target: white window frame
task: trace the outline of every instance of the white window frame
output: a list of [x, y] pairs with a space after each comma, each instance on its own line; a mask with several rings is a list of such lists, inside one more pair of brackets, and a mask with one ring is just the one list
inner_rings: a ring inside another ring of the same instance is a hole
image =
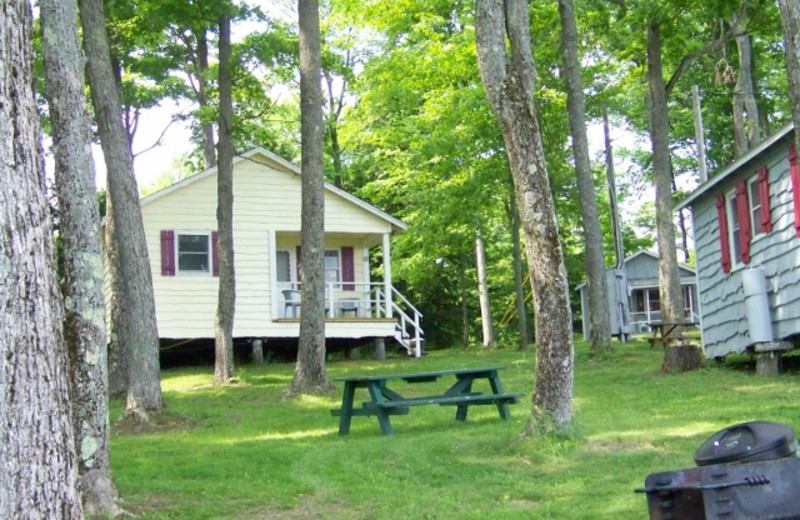
[[[341, 248], [334, 248], [330, 249], [326, 248], [323, 255], [324, 271], [324, 278], [326, 286], [330, 285], [334, 289], [341, 289], [342, 275], [342, 269]], [[337, 278], [335, 281], [327, 279], [329, 270], [324, 260], [329, 256], [329, 253], [335, 253], [337, 261], [336, 274]]]
[[[752, 237], [751, 242], [762, 236], [766, 233], [763, 229], [760, 220], [760, 210], [759, 212], [759, 217], [757, 220], [755, 213], [763, 207], [760, 195], [760, 186], [758, 180], [758, 175], [757, 175], [747, 180], [749, 214], [751, 222], [751, 231]], [[754, 190], [759, 198], [759, 202], [758, 206], [753, 205], [754, 197], [753, 199]]]
[[[175, 259], [176, 275], [195, 276], [213, 276], [213, 268], [212, 233], [209, 231], [199, 231], [183, 230], [181, 231], [175, 230]], [[193, 270], [183, 270], [180, 266], [180, 236], [191, 236], [206, 236], [208, 247], [207, 255], [208, 265], [208, 269], [205, 271]]]
[[[728, 222], [729, 242], [729, 252], [731, 264], [731, 270], [743, 267], [742, 254], [739, 231], [740, 227], [738, 219], [738, 213], [736, 191], [735, 189], [726, 194], [725, 198], [726, 204], [726, 214]], [[749, 205], [749, 197], [748, 199], [748, 207]]]

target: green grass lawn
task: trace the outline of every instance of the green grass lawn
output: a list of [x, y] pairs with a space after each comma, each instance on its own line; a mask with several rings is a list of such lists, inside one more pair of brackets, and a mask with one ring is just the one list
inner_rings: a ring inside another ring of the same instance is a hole
[[[213, 366], [164, 371], [162, 385], [167, 411], [154, 425], [138, 429], [124, 422], [115, 423], [112, 435], [112, 470], [126, 508], [144, 519], [524, 519], [647, 519], [646, 497], [632, 493], [650, 473], [694, 466], [693, 453], [711, 434], [733, 423], [756, 419], [778, 421], [798, 428], [799, 375], [762, 378], [739, 365], [708, 362], [697, 372], [667, 376], [660, 372], [663, 353], [642, 342], [615, 345], [614, 353], [590, 359], [586, 342], [576, 342], [575, 411], [573, 427], [567, 435], [517, 441], [528, 413], [535, 375], [533, 354], [509, 350], [482, 352], [455, 350], [433, 352], [423, 359], [395, 358], [384, 361], [330, 361], [327, 368], [331, 377], [384, 373], [400, 373], [503, 364], [502, 379], [506, 392], [526, 392], [526, 397], [511, 409], [513, 420], [501, 421], [494, 406], [472, 407], [466, 422], [455, 422], [453, 407], [421, 406], [412, 408], [409, 415], [392, 417], [395, 436], [382, 436], [375, 417], [354, 417], [349, 437], [338, 436], [338, 419], [328, 411], [340, 405], [341, 395], [283, 399], [293, 375], [294, 364], [241, 365], [237, 371], [238, 385], [213, 388]], [[113, 402], [112, 417], [121, 413], [122, 402]], [[367, 397], [356, 394], [357, 404]]]

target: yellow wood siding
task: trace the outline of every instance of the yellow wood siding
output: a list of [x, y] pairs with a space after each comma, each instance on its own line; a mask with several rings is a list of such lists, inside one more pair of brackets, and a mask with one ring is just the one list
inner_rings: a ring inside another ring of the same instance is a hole
[[[280, 329], [283, 334], [293, 329], [273, 322], [271, 310], [270, 267], [271, 260], [270, 233], [276, 232], [278, 248], [293, 249], [299, 242], [301, 199], [300, 177], [293, 172], [283, 171], [249, 160], [239, 160], [234, 167], [234, 240], [236, 283], [236, 305], [234, 323], [234, 337], [269, 336]], [[174, 276], [161, 276], [160, 231], [165, 230], [207, 232], [216, 230], [216, 173], [211, 173], [148, 200], [141, 206], [152, 269], [159, 333], [162, 338], [213, 337], [219, 278], [208, 274], [178, 274]], [[391, 223], [326, 189], [325, 208], [326, 248], [354, 247], [355, 282], [364, 282], [363, 261], [367, 236], [374, 246], [376, 236], [392, 231]]]

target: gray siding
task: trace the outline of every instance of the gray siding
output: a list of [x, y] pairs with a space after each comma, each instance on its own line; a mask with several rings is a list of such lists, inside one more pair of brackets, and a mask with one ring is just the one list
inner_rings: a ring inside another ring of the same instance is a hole
[[[800, 332], [800, 241], [795, 235], [791, 180], [789, 175], [788, 148], [793, 133], [789, 132], [784, 138], [731, 173], [727, 179], [695, 201], [692, 206], [697, 264], [697, 276], [700, 304], [702, 311], [702, 329], [705, 354], [710, 358], [746, 350], [751, 344], [741, 279], [742, 270], [748, 267], [762, 267], [766, 275], [774, 337], [784, 339]], [[769, 169], [771, 219], [773, 224], [772, 231], [755, 237], [750, 245], [751, 261], [747, 266], [735, 266], [729, 274], [722, 271], [718, 217], [716, 199], [719, 193], [729, 193], [740, 179], [753, 177], [764, 163]]]

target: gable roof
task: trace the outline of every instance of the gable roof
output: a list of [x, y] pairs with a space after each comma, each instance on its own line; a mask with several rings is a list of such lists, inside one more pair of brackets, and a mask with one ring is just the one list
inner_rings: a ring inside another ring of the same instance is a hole
[[789, 123], [762, 141], [744, 155], [714, 175], [707, 181], [701, 185], [676, 205], [672, 210], [676, 211], [690, 205], [699, 198], [721, 183], [741, 168], [747, 163], [757, 157], [782, 139], [793, 130], [793, 124]]
[[[244, 153], [234, 156], [233, 166], [244, 161], [251, 161], [275, 169], [285, 171], [298, 176], [302, 173], [299, 167], [283, 158], [261, 147], [256, 147]], [[407, 230], [407, 224], [359, 198], [327, 182], [324, 182], [324, 189], [338, 196], [381, 219], [385, 220], [400, 231]], [[203, 171], [185, 178], [167, 187], [140, 199], [140, 205], [143, 206], [205, 178], [215, 175], [218, 167], [214, 166]], [[266, 161], [260, 160], [259, 155], [264, 157]]]
[[[630, 262], [640, 257], [649, 258], [658, 262], [659, 258], [658, 255], [651, 251], [640, 248], [638, 251], [628, 256], [624, 259], [623, 263], [625, 269]], [[694, 276], [696, 271], [684, 263], [678, 262], [679, 271], [684, 271], [688, 273], [679, 273], [679, 278], [682, 280], [686, 278], [683, 274]], [[575, 287], [574, 291], [579, 291], [587, 284], [586, 280]], [[605, 269], [606, 272], [614, 271], [615, 267], [614, 266]], [[656, 278], [652, 284], [658, 285], [658, 281]]]

